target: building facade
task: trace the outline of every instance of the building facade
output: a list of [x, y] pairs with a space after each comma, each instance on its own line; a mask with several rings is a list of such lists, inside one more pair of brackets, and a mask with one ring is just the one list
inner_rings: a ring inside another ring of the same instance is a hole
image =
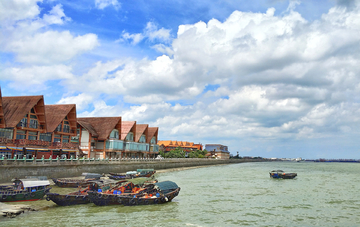
[[155, 158], [159, 151], [158, 140], [158, 127], [150, 127], [146, 124], [136, 124], [136, 121], [122, 122], [122, 117], [105, 117], [77, 118], [76, 108], [76, 104], [56, 105], [45, 105], [43, 96], [29, 96], [3, 97], [0, 90], [0, 157], [13, 158], [66, 158], [75, 157], [100, 158]]
[[175, 149], [180, 147], [182, 149], [186, 152], [186, 155], [191, 152], [194, 151], [198, 150], [202, 150], [203, 148], [202, 144], [196, 144], [193, 142], [181, 141], [177, 141], [168, 140], [164, 141], [159, 141], [158, 144], [160, 147], [159, 149], [165, 152], [168, 152]]
[[218, 144], [206, 144], [205, 146], [205, 150], [209, 151], [208, 152], [207, 156], [210, 157], [220, 159], [229, 159], [230, 157], [230, 152], [228, 151], [228, 147], [224, 145]]

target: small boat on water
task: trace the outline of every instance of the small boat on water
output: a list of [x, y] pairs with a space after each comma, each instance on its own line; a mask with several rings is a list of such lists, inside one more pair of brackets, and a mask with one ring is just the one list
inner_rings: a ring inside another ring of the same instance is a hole
[[111, 172], [108, 174], [110, 174], [109, 178], [112, 179], [130, 179], [142, 177], [150, 177], [152, 176], [157, 172], [153, 169], [137, 169], [137, 171], [129, 171], [124, 174], [122, 173], [115, 173]]
[[99, 206], [114, 205], [123, 205], [128, 206], [141, 205], [160, 204], [170, 202], [179, 194], [180, 188], [175, 182], [169, 181], [165, 181], [152, 184], [147, 184], [141, 187], [136, 186], [130, 182], [119, 187], [110, 188], [109, 190], [105, 191], [88, 191], [89, 198], [94, 204]]
[[92, 183], [92, 181], [97, 180], [99, 180], [102, 176], [101, 174], [83, 173], [85, 174], [81, 174], [86, 177], [82, 179], [66, 178], [54, 178], [52, 179], [56, 186], [57, 185], [58, 187], [69, 188], [78, 188], [79, 186], [82, 187], [86, 187]]
[[17, 179], [13, 180], [13, 184], [11, 185], [0, 186], [0, 202], [15, 202], [30, 201], [34, 201], [42, 199], [46, 193], [48, 193], [51, 188], [49, 187], [50, 183], [49, 180], [35, 178], [31, 177], [26, 179]]
[[285, 173], [284, 171], [280, 170], [274, 170], [269, 173], [271, 178], [282, 179], [292, 179], [296, 177], [297, 175], [297, 173]]
[[106, 179], [108, 180], [100, 180], [92, 181], [85, 189], [81, 189], [79, 186], [79, 190], [68, 194], [48, 193], [46, 195], [46, 200], [48, 201], [52, 201], [58, 205], [61, 206], [66, 206], [82, 204], [86, 204], [91, 202], [88, 196], [88, 191], [90, 190], [94, 190], [103, 189], [105, 190], [110, 188], [121, 183], [125, 182], [127, 181], [117, 181]]

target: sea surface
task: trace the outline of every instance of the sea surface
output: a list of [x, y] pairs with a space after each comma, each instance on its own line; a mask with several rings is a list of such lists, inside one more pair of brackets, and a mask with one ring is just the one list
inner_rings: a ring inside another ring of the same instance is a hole
[[[273, 162], [266, 163], [245, 163], [214, 166], [161, 173], [157, 173], [158, 181], [169, 180], [176, 182], [181, 188], [179, 195], [171, 202], [166, 204], [128, 207], [122, 206], [107, 206], [101, 207], [91, 204], [66, 207], [60, 207], [49, 201], [44, 200], [24, 203], [35, 205], [40, 211], [24, 213], [15, 218], [0, 218], [0, 226], [32, 226], [36, 227], [49, 226], [168, 226], [172, 227], [181, 226], [342, 226], [360, 226], [360, 163]], [[268, 171], [280, 169], [286, 172], [295, 172], [299, 175], [294, 179], [271, 179]], [[51, 191], [56, 192], [63, 190], [69, 192], [75, 189], [63, 189], [54, 187]]]

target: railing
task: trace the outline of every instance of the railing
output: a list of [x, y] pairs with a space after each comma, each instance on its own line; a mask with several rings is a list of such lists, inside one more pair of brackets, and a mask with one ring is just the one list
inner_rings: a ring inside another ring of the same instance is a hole
[[29, 159], [25, 158], [19, 159], [13, 158], [15, 159], [9, 159], [2, 157], [0, 160], [0, 166], [26, 165], [60, 165], [83, 164], [117, 164], [131, 162], [173, 162], [184, 161], [189, 162], [204, 161], [225, 160], [223, 159], [218, 159], [196, 158], [168, 158], [164, 159], [150, 158], [112, 158], [108, 159], [108, 158], [104, 159], [86, 158], [72, 158], [66, 159], [57, 158], [53, 159], [51, 158], [47, 159], [43, 158], [39, 159], [33, 158]]
[[14, 139], [0, 138], [0, 144], [2, 144], [12, 146], [11, 144], [22, 147], [31, 146], [46, 148], [53, 149], [77, 149], [79, 145], [75, 143], [71, 143], [51, 142], [38, 140], [18, 139]]

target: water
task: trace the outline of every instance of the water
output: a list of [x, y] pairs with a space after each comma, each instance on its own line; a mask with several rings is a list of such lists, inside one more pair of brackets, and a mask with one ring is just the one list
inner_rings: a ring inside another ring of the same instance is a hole
[[[247, 163], [207, 167], [157, 174], [159, 180], [171, 180], [176, 182], [181, 188], [180, 194], [170, 203], [158, 205], [126, 207], [122, 206], [115, 206], [99, 207], [91, 204], [68, 207], [59, 207], [45, 200], [28, 203], [40, 207], [47, 207], [41, 211], [25, 213], [13, 219], [0, 218], [0, 226], [110, 226], [255, 226], [360, 226], [360, 185], [359, 181], [360, 163], [319, 163], [273, 162], [271, 163]], [[281, 169], [287, 172], [295, 172], [299, 175], [294, 179], [270, 179], [268, 172], [274, 169]], [[63, 189], [55, 188], [50, 191], [58, 191]], [[65, 189], [72, 192], [74, 189]]]

